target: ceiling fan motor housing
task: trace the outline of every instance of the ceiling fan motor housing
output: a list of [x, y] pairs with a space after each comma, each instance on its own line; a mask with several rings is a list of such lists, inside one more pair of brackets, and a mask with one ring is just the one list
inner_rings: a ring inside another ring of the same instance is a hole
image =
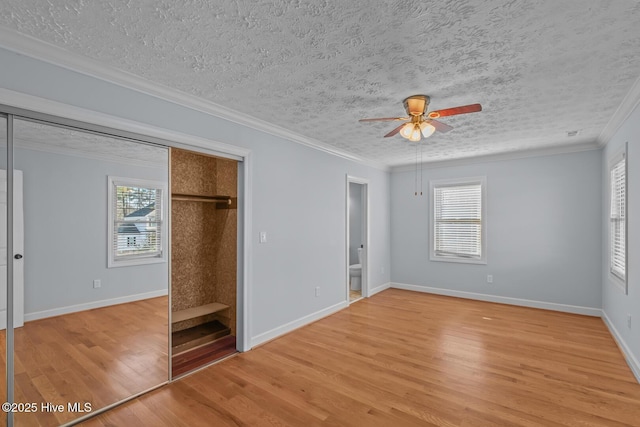
[[425, 112], [429, 104], [430, 99], [429, 96], [423, 95], [414, 95], [406, 98], [403, 102], [405, 109], [409, 115], [414, 116], [422, 116]]

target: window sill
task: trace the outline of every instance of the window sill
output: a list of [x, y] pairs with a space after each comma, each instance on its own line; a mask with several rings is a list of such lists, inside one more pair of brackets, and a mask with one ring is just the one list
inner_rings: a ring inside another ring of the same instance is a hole
[[628, 295], [627, 283], [619, 277], [613, 273], [609, 272], [609, 282], [616, 288], [625, 295]]
[[165, 257], [153, 256], [155, 257], [143, 257], [123, 259], [114, 260], [110, 259], [108, 261], [108, 268], [114, 268], [131, 266], [135, 266], [151, 264], [165, 263], [167, 262]]
[[451, 256], [438, 256], [431, 253], [430, 261], [441, 262], [461, 263], [486, 265], [487, 263], [486, 259], [481, 258], [479, 259], [475, 258], [471, 258]]

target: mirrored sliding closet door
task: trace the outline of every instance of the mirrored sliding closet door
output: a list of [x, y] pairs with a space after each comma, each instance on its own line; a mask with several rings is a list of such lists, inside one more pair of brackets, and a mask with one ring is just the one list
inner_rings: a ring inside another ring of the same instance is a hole
[[16, 425], [55, 425], [64, 424], [168, 381], [168, 289], [169, 285], [168, 240], [168, 152], [166, 148], [130, 140], [16, 117], [14, 121], [14, 165], [16, 181], [15, 200], [15, 224], [22, 223], [22, 228], [13, 228], [23, 250], [20, 262], [24, 270], [24, 277], [14, 276], [14, 290], [23, 297], [21, 309], [22, 319], [16, 319], [14, 334], [14, 382], [15, 402], [35, 402], [38, 411], [14, 414]]

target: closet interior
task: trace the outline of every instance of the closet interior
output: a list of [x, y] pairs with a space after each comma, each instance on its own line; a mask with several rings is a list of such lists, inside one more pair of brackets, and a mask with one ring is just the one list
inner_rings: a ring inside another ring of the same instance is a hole
[[171, 286], [172, 377], [175, 377], [236, 352], [237, 250], [237, 179], [238, 161], [172, 148], [170, 153], [171, 217]]

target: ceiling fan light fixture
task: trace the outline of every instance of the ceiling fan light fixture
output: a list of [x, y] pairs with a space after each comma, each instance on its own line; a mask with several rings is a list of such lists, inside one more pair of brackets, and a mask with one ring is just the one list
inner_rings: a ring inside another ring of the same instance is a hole
[[429, 123], [425, 121], [423, 121], [420, 125], [421, 131], [424, 138], [427, 138], [431, 136], [435, 131], [436, 130], [434, 126]]
[[422, 136], [421, 128], [419, 124], [415, 124], [408, 139], [413, 142], [418, 142], [421, 140]]
[[400, 131], [400, 135], [405, 138], [408, 139], [410, 138], [414, 128], [414, 124], [410, 122], [404, 125]]

